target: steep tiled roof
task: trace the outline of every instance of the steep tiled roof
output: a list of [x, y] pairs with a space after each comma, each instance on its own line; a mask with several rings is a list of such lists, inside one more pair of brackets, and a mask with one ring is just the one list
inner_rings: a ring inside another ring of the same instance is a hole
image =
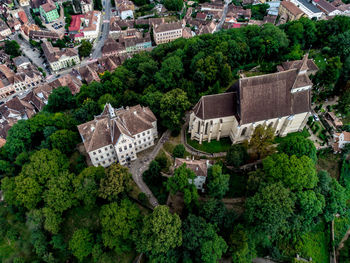
[[207, 173], [208, 169], [207, 160], [188, 160], [180, 158], [176, 158], [175, 161], [175, 168], [177, 168], [184, 164], [186, 164], [187, 169], [188, 168], [194, 172], [196, 176], [200, 176], [207, 177]]

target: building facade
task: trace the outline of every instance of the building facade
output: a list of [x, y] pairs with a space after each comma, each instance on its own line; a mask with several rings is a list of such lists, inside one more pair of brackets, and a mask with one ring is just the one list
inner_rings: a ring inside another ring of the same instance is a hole
[[19, 0], [20, 7], [21, 6], [29, 6], [30, 5], [30, 1], [28, 0]]
[[174, 40], [182, 37], [183, 33], [183, 27], [181, 23], [179, 22], [174, 22], [176, 23], [171, 23], [157, 24], [153, 25], [153, 34], [156, 45], [170, 42]]
[[80, 63], [80, 59], [77, 51], [73, 48], [68, 48], [60, 50], [59, 48], [53, 47], [51, 43], [45, 40], [44, 40], [42, 44], [42, 48], [45, 56], [50, 66], [53, 71], [57, 71], [64, 68], [70, 67], [76, 65]]
[[308, 118], [311, 112], [311, 93], [312, 83], [307, 74], [307, 56], [305, 56], [299, 68], [292, 68], [285, 71], [264, 75], [245, 78], [241, 78], [232, 88], [232, 92], [213, 95], [203, 96], [194, 108], [190, 116], [189, 127], [188, 131], [191, 135], [191, 139], [198, 140], [200, 144], [204, 141], [219, 140], [223, 137], [230, 137], [232, 143], [238, 143], [250, 139], [256, 127], [260, 125], [273, 128], [275, 132], [275, 135], [284, 136], [292, 132], [301, 131], [305, 126]]
[[49, 0], [48, 2], [42, 5], [40, 5], [39, 10], [41, 16], [46, 22], [50, 23], [58, 19], [59, 17], [58, 8], [59, 10], [58, 4], [53, 2]]
[[72, 0], [72, 5], [75, 13], [80, 13], [84, 14], [93, 11], [93, 1], [91, 0]]
[[284, 16], [287, 17], [288, 21], [290, 21], [297, 20], [303, 16], [305, 16], [304, 12], [294, 4], [292, 2], [288, 1], [281, 1], [279, 8], [278, 14], [282, 17]]
[[106, 104], [104, 109], [101, 115], [95, 116], [94, 120], [78, 126], [78, 129], [87, 152], [93, 165], [107, 167], [113, 163], [118, 161], [122, 166], [129, 162], [137, 159], [137, 153], [149, 148], [154, 145], [154, 140], [158, 137], [157, 128], [157, 119], [149, 108], [138, 105], [130, 107], [115, 109], [109, 104]]

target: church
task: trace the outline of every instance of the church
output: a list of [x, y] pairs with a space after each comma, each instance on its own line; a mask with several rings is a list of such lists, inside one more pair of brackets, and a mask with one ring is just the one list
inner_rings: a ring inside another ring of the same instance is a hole
[[232, 143], [237, 143], [250, 139], [256, 127], [260, 125], [273, 128], [276, 136], [284, 136], [292, 132], [300, 131], [304, 128], [311, 113], [311, 93], [312, 83], [309, 77], [310, 73], [315, 73], [318, 69], [314, 62], [305, 55], [303, 59], [298, 61], [286, 62], [277, 67], [278, 72], [274, 73], [250, 77], [242, 77], [230, 88], [230, 92], [219, 94], [203, 96], [195, 106], [191, 112], [188, 131], [191, 135], [191, 140], [197, 140], [200, 144], [204, 141], [219, 140], [223, 137], [230, 137]]

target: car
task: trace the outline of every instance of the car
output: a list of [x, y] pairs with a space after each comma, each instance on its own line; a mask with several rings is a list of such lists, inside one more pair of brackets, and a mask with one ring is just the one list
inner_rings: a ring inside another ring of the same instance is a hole
[[0, 105], [4, 104], [4, 101], [2, 101], [1, 100]]
[[319, 121], [319, 118], [317, 114], [314, 114], [313, 117], [315, 121]]

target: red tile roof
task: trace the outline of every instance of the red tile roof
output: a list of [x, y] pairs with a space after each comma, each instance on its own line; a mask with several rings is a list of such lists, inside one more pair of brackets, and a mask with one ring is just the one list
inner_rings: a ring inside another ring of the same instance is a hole
[[81, 19], [84, 18], [84, 15], [74, 15], [73, 14], [71, 23], [68, 29], [70, 32], [75, 31], [79, 31], [80, 29], [81, 23]]
[[28, 19], [24, 11], [19, 11], [18, 13], [19, 17], [22, 22], [23, 24], [24, 22], [24, 24], [28, 22]]

